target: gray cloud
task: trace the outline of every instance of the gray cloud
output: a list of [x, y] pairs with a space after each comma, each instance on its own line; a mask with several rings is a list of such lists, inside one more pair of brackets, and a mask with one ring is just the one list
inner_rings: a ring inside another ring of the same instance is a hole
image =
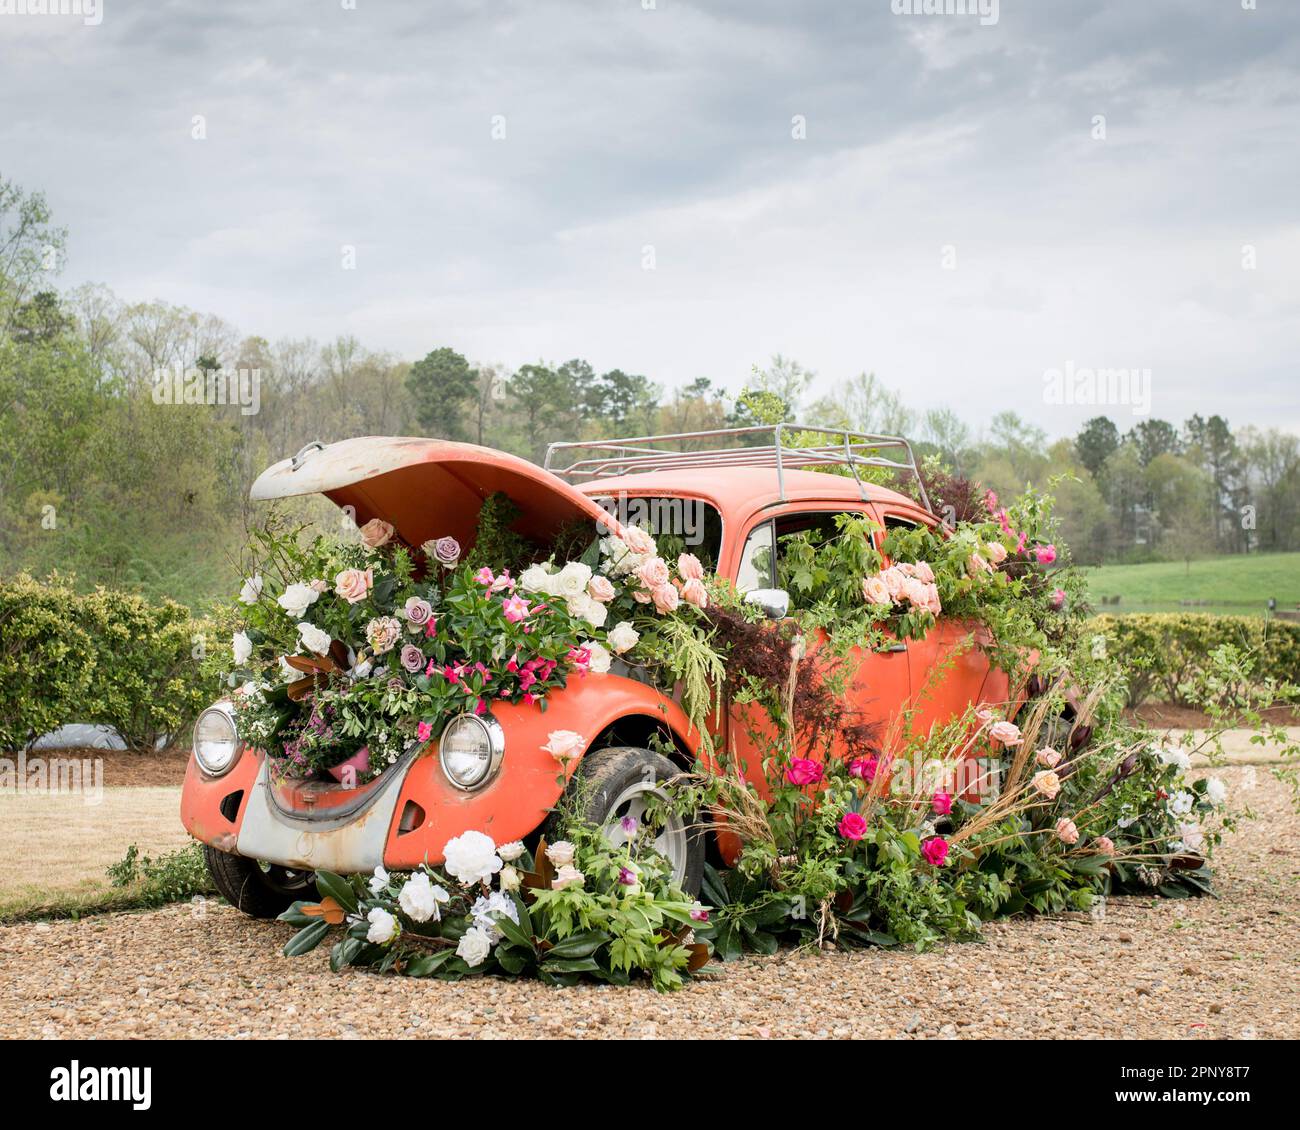
[[[975, 422], [1009, 405], [1059, 434], [1091, 412], [1043, 404], [1042, 373], [1065, 364], [1151, 368], [1154, 415], [1222, 411], [1235, 421], [1300, 427], [1296, 374], [1300, 236], [1296, 210], [1300, 12], [1271, 2], [1246, 12], [1235, 3], [1002, 3], [995, 27], [968, 17], [895, 17], [887, 0], [846, 3], [731, 2], [479, 3], [210, 3], [107, 0], [103, 25], [87, 28], [71, 17], [0, 16], [0, 172], [47, 193], [73, 238], [66, 283], [103, 280], [128, 299], [162, 297], [212, 311], [265, 336], [348, 333], [412, 357], [443, 343], [504, 364], [580, 355], [673, 384], [704, 374], [737, 388], [752, 364], [779, 350], [833, 378], [872, 368], [918, 407], [954, 406]], [[340, 245], [357, 246], [358, 270], [340, 270]], [[1240, 270], [1242, 244], [1257, 247], [1258, 270]], [[194, 114], [206, 117], [208, 140], [190, 139]], [[1107, 140], [1089, 137], [1095, 114], [1106, 115]], [[807, 140], [791, 140], [792, 116], [806, 117]], [[491, 139], [492, 116], [505, 115], [506, 139]], [[642, 246], [654, 245], [656, 270], [642, 271]], [[956, 270], [941, 268], [943, 246], [955, 247]]]

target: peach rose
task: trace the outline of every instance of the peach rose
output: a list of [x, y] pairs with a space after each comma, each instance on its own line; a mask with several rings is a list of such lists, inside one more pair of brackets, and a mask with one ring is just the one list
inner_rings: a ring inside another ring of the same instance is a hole
[[684, 553], [679, 556], [677, 565], [679, 573], [683, 579], [688, 581], [692, 580], [701, 581], [704, 575], [702, 564], [694, 554]]
[[1048, 799], [1054, 799], [1060, 791], [1060, 779], [1052, 770], [1042, 770], [1034, 774], [1031, 783], [1035, 790]]
[[865, 577], [862, 582], [862, 590], [865, 601], [869, 604], [876, 605], [887, 605], [892, 603], [888, 587], [880, 574]]
[[630, 526], [624, 530], [622, 541], [635, 554], [642, 555], [653, 554], [657, 550], [652, 536], [638, 527]]
[[1006, 559], [1008, 552], [1005, 546], [999, 542], [988, 543], [986, 550], [988, 558], [994, 565], [999, 565]]
[[916, 563], [914, 575], [917, 579], [927, 584], [933, 584], [935, 580], [934, 574], [930, 565], [924, 561]]
[[1021, 740], [1021, 734], [1019, 729], [1015, 724], [1008, 721], [998, 721], [990, 727], [989, 734], [992, 739], [1006, 746], [1018, 745]]
[[669, 568], [666, 562], [660, 557], [651, 557], [640, 565], [637, 570], [637, 576], [646, 588], [652, 590], [658, 587], [668, 584], [670, 576]]
[[396, 528], [391, 524], [375, 517], [364, 524], [360, 529], [360, 537], [364, 544], [371, 548], [379, 548], [386, 544], [393, 536]]
[[364, 570], [354, 569], [346, 569], [337, 575], [335, 581], [335, 590], [337, 595], [349, 603], [354, 604], [366, 599], [373, 584], [373, 570], [368, 568]]
[[610, 581], [602, 575], [597, 575], [592, 577], [587, 586], [587, 593], [592, 599], [602, 603], [610, 601], [615, 596], [615, 591]]
[[1094, 845], [1100, 853], [1112, 857], [1115, 853], [1115, 845], [1109, 837], [1101, 836], [1094, 841]]
[[656, 610], [662, 614], [673, 612], [678, 606], [680, 599], [678, 591], [673, 585], [667, 583], [651, 589], [651, 594]]
[[706, 589], [701, 580], [692, 577], [686, 581], [681, 590], [681, 599], [701, 609], [707, 608], [708, 598]]
[[909, 579], [898, 567], [891, 567], [880, 574], [887, 588], [891, 601], [900, 603], [906, 596], [906, 586]]
[[985, 558], [980, 553], [972, 553], [967, 564], [967, 570], [970, 575], [974, 576], [981, 572], [989, 573], [993, 572], [993, 568]]
[[1062, 818], [1057, 821], [1056, 828], [1056, 836], [1064, 843], [1070, 846], [1078, 842], [1079, 832], [1073, 821], [1067, 818]]
[[1038, 764], [1049, 769], [1055, 768], [1061, 759], [1061, 754], [1053, 749], [1046, 747], [1036, 752], [1035, 759]]

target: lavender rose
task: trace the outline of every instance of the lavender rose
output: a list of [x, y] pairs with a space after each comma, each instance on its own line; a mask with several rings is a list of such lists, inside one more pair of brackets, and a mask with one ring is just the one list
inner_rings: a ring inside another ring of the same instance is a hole
[[410, 628], [414, 630], [426, 625], [432, 615], [432, 606], [424, 599], [417, 597], [411, 597], [406, 600], [404, 607], [404, 615]]
[[426, 542], [423, 547], [426, 556], [435, 560], [445, 568], [452, 569], [458, 562], [461, 555], [461, 547], [454, 537], [446, 536], [430, 542]]
[[420, 648], [412, 644], [406, 644], [401, 650], [399, 658], [403, 668], [409, 672], [416, 673], [420, 671], [424, 665], [424, 657]]

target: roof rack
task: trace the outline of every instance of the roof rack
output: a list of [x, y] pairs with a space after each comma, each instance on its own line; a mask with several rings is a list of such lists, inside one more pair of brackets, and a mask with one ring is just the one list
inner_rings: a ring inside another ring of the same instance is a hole
[[[775, 468], [781, 500], [786, 501], [784, 474], [786, 468], [845, 467], [852, 473], [864, 500], [868, 497], [859, 469], [880, 467], [913, 474], [925, 510], [933, 512], [910, 442], [902, 437], [790, 423], [647, 436], [551, 443], [548, 447], [543, 467], [570, 483], [658, 470], [720, 467], [768, 467]], [[705, 446], [695, 450], [673, 450], [663, 445], [770, 437], [770, 442], [732, 446]], [[594, 453], [583, 458], [573, 458], [578, 449]], [[902, 459], [888, 458], [880, 452], [901, 453]], [[558, 465], [561, 458], [573, 459], [565, 465]]]

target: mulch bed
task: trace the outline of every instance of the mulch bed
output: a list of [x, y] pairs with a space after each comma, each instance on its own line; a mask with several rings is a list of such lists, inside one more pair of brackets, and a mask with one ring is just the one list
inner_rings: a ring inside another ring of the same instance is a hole
[[159, 752], [140, 753], [128, 751], [88, 747], [43, 750], [28, 754], [28, 765], [37, 758], [88, 761], [102, 760], [103, 766], [103, 784], [104, 788], [127, 787], [154, 787], [179, 786], [183, 784], [190, 753], [188, 749], [175, 749]]

